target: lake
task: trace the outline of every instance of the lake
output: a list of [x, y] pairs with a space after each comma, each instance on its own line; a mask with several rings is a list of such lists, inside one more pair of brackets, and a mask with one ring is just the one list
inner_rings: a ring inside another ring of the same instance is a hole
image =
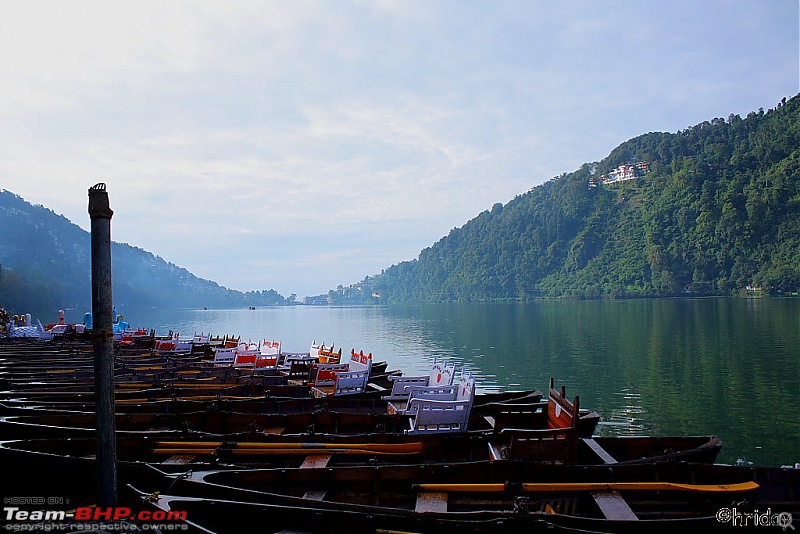
[[725, 443], [718, 462], [776, 466], [800, 461], [800, 298], [716, 298], [579, 301], [544, 301], [529, 303], [449, 304], [411, 306], [328, 307], [301, 306], [226, 310], [144, 310], [116, 308], [132, 326], [155, 329], [158, 336], [173, 331], [189, 336], [196, 332], [237, 335], [246, 340], [281, 340], [284, 352], [307, 352], [312, 341], [368, 353], [407, 374], [426, 374], [434, 357], [453, 361], [476, 376], [480, 391], [546, 389], [551, 376], [572, 397], [579, 394], [581, 407], [597, 410], [603, 417], [596, 433], [604, 435], [717, 434]]

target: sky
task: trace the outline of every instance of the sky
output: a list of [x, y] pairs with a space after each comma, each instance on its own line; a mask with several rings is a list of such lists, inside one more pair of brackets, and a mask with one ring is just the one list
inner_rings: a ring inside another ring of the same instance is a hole
[[154, 1], [118, 2], [0, 1], [0, 187], [48, 208], [89, 231], [88, 188], [105, 182], [113, 211], [112, 240], [140, 247], [197, 275], [239, 291], [271, 289], [301, 298], [358, 282], [400, 262], [416, 259], [421, 251], [498, 202], [503, 204], [552, 178], [601, 159], [622, 142], [650, 131], [676, 132], [709, 119], [771, 108], [800, 92], [799, 0], [564, 0], [416, 0]]

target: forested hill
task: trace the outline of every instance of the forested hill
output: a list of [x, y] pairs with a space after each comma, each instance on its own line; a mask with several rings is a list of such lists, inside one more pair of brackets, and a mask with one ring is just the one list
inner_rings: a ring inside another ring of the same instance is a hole
[[[711, 120], [676, 133], [648, 133], [623, 143], [600, 162], [583, 165], [579, 170], [550, 180], [503, 205], [499, 203], [421, 252], [417, 260], [400, 263], [350, 288], [328, 294], [333, 301], [414, 302], [467, 301], [553, 297], [591, 298], [692, 295], [731, 295], [751, 285], [772, 292], [797, 291], [800, 286], [800, 101], [799, 95], [770, 109]], [[602, 185], [622, 165], [640, 163], [635, 179]]]
[[[35, 310], [52, 315], [60, 308], [74, 307], [80, 312], [91, 310], [91, 259], [90, 234], [60, 215], [44, 207], [32, 205], [12, 192], [0, 190], [0, 306], [23, 313]], [[202, 306], [229, 307], [256, 305], [284, 304], [289, 302], [273, 290], [255, 291], [244, 293], [222, 287], [216, 283], [196, 277], [190, 272], [144, 250], [122, 243], [112, 243], [113, 303], [124, 306], [198, 307]]]
[[[418, 259], [391, 266], [380, 274], [314, 300], [326, 303], [402, 303], [456, 301], [524, 300], [540, 297], [592, 298], [691, 295], [732, 295], [751, 285], [773, 293], [799, 291], [800, 280], [800, 95], [771, 109], [711, 120], [677, 133], [649, 133], [623, 143], [600, 162], [587, 163], [574, 172], [554, 178], [503, 205], [499, 203], [421, 252]], [[32, 205], [11, 192], [0, 190], [0, 307], [27, 313], [33, 307], [49, 312], [70, 306], [88, 310], [91, 303], [89, 234], [47, 208]], [[226, 307], [293, 303], [272, 290], [243, 293], [219, 286], [141, 249], [117, 242], [111, 246], [115, 304], [159, 306], [201, 306]]]

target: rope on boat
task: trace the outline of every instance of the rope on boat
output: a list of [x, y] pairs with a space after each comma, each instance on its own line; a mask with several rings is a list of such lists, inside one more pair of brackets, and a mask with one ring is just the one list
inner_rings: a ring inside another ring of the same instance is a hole
[[[308, 449], [230, 449], [225, 452], [236, 455], [301, 455], [306, 456], [311, 455], [330, 454], [353, 455], [377, 455], [408, 456], [420, 454], [416, 451], [384, 451], [368, 449], [354, 449], [350, 448], [344, 449], [318, 448], [319, 449], [306, 448]], [[166, 454], [170, 455], [183, 454], [207, 455], [217, 452], [216, 449], [204, 448], [199, 449], [183, 448], [158, 448], [152, 450], [152, 454]]]
[[206, 449], [224, 447], [234, 449], [320, 449], [356, 449], [381, 451], [422, 452], [425, 445], [421, 442], [397, 443], [331, 443], [297, 442], [274, 443], [260, 442], [185, 441], [158, 441], [155, 446], [159, 448], [199, 448]]

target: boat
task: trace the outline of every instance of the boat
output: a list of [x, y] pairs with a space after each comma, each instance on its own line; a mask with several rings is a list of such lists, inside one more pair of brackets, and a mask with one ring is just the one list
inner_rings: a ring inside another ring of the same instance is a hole
[[191, 338], [181, 338], [179, 333], [170, 333], [167, 339], [156, 339], [154, 342], [153, 351], [157, 354], [190, 354], [196, 352], [203, 353], [203, 347], [209, 343], [210, 338], [210, 334], [201, 333], [197, 335], [196, 331]]
[[[210, 392], [203, 399], [180, 397], [142, 402], [137, 398], [116, 400], [117, 429], [142, 432], [152, 429], [189, 429], [210, 434], [219, 434], [282, 429], [284, 433], [310, 432], [351, 433], [367, 432], [386, 433], [403, 433], [408, 427], [408, 417], [388, 414], [385, 402], [378, 397], [361, 397], [355, 396], [316, 398], [311, 397], [249, 398], [227, 398], [219, 393]], [[64, 402], [30, 399], [20, 400], [7, 399], [0, 402], [0, 436], [10, 437], [87, 435], [94, 427], [94, 405], [92, 401]], [[474, 403], [469, 427], [469, 431], [495, 431], [490, 422], [513, 420], [504, 414], [507, 405], [515, 414], [514, 427], [538, 428], [545, 424], [547, 402], [541, 402], [542, 392], [532, 391], [478, 394]], [[523, 421], [519, 412], [521, 406], [527, 406]]]
[[48, 324], [44, 326], [39, 336], [40, 340], [46, 341], [62, 339], [76, 339], [86, 335], [87, 329], [91, 331], [91, 323], [87, 327], [85, 315], [83, 323], [66, 323], [64, 310], [59, 310], [57, 314], [57, 322]]
[[220, 534], [240, 531], [243, 525], [269, 525], [270, 531], [335, 532], [550, 532], [554, 531], [611, 533], [688, 530], [731, 532], [735, 514], [762, 515], [775, 525], [791, 525], [792, 514], [800, 513], [800, 469], [754, 468], [680, 462], [613, 466], [559, 466], [540, 463], [515, 464], [478, 462], [454, 464], [369, 465], [344, 468], [312, 468], [188, 471], [178, 474], [166, 474], [164, 482], [143, 489], [133, 484], [128, 486], [146, 507], [154, 510], [186, 512], [185, 518], [196, 527]]
[[[181, 356], [177, 359], [168, 359], [163, 355], [130, 359], [117, 358], [115, 366], [115, 381], [118, 387], [125, 387], [123, 396], [129, 398], [135, 397], [133, 382], [139, 382], [142, 402], [159, 396], [170, 398], [191, 396], [190, 388], [228, 390], [227, 395], [284, 396], [311, 396], [310, 372], [313, 365], [309, 366], [305, 374], [282, 373], [278, 366], [265, 367], [261, 362], [271, 359], [274, 365], [277, 355], [254, 349], [250, 355], [251, 361], [222, 366], [212, 365], [197, 358]], [[40, 400], [51, 394], [61, 401], [87, 399], [93, 394], [93, 362], [87, 354], [62, 360], [40, 357], [33, 362], [14, 361], [8, 372], [0, 374], [0, 381], [9, 391], [0, 393], [0, 397], [29, 398]], [[367, 378], [367, 387], [358, 392], [364, 395], [377, 395], [390, 385], [386, 378], [399, 371], [386, 371], [387, 364], [384, 360], [373, 365]], [[263, 389], [252, 388], [251, 393], [235, 392], [229, 387], [236, 385], [262, 386]], [[74, 392], [73, 399], [68, 399], [67, 392]], [[240, 353], [233, 357], [240, 359], [245, 355]]]
[[38, 319], [35, 325], [32, 320], [31, 314], [28, 313], [21, 316], [16, 315], [12, 316], [6, 324], [6, 336], [9, 338], [14, 338], [22, 340], [40, 340], [44, 334], [44, 327]]
[[[450, 479], [423, 477], [415, 482], [493, 482], [511, 480], [514, 473], [553, 472], [572, 466], [587, 473], [596, 472], [598, 476], [608, 476], [626, 467], [669, 466], [678, 470], [689, 462], [665, 459], [663, 443], [656, 440], [631, 441], [627, 438], [609, 438], [618, 461], [610, 465], [589, 446], [581, 446], [581, 456], [568, 464], [552, 458], [536, 457], [500, 461], [491, 459], [487, 445], [489, 436], [482, 434], [411, 435], [370, 433], [349, 435], [333, 434], [306, 434], [280, 435], [258, 432], [238, 436], [210, 437], [187, 429], [182, 431], [160, 431], [152, 433], [123, 433], [115, 439], [119, 484], [147, 484], [152, 491], [161, 491], [167, 487], [181, 487], [171, 476], [183, 477], [187, 473], [215, 473], [222, 470], [237, 473], [227, 482], [235, 489], [247, 488], [248, 481], [259, 480], [260, 492], [273, 493], [268, 476], [279, 476], [287, 488], [309, 482], [308, 477], [327, 477], [331, 488], [336, 488], [338, 479], [366, 477], [371, 469], [377, 480], [394, 478], [410, 471], [424, 473], [450, 473]], [[88, 500], [96, 498], [94, 480], [81, 475], [95, 469], [96, 441], [94, 437], [49, 438], [1, 440], [0, 459], [4, 465], [25, 465], [26, 477], [19, 484], [18, 491], [33, 491], [43, 478], [48, 480], [48, 489]], [[697, 436], [690, 438], [669, 438], [670, 447], [684, 446], [684, 458], [691, 458], [691, 451], [702, 450], [703, 444], [714, 438]], [[647, 453], [652, 462], [638, 456], [649, 447], [653, 448]], [[203, 474], [202, 482], [208, 482]]]
[[340, 347], [338, 351], [334, 350], [334, 344], [327, 346], [323, 343], [318, 343], [314, 340], [311, 345], [309, 352], [309, 356], [318, 360], [319, 363], [328, 364], [333, 364], [341, 362], [342, 348]]

